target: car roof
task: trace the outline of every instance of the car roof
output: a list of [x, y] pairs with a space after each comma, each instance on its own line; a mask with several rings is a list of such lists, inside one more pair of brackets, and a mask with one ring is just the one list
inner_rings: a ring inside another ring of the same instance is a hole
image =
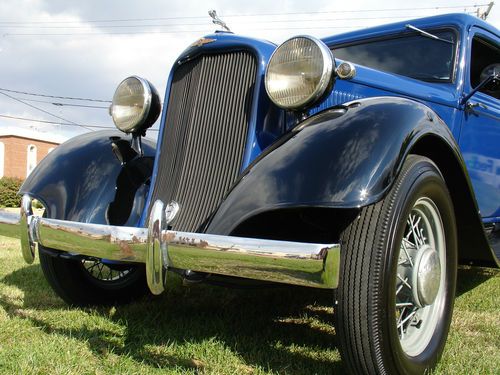
[[327, 45], [340, 44], [365, 39], [376, 38], [385, 35], [396, 34], [404, 32], [407, 30], [405, 26], [409, 24], [419, 28], [425, 29], [446, 26], [454, 26], [461, 30], [467, 30], [472, 26], [476, 26], [489, 31], [500, 38], [500, 33], [498, 29], [492, 25], [474, 16], [463, 13], [453, 13], [409, 20], [373, 27], [327, 37], [322, 39]]

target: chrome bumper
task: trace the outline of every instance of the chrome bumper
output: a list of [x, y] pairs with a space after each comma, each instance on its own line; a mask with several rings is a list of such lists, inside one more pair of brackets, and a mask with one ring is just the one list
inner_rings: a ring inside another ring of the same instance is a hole
[[336, 244], [316, 244], [214, 235], [197, 233], [189, 233], [166, 230], [168, 223], [164, 205], [160, 200], [155, 203], [151, 212], [148, 228], [125, 227], [75, 222], [43, 218], [33, 215], [31, 207], [31, 199], [24, 195], [20, 215], [15, 215], [0, 211], [0, 235], [21, 238], [21, 246], [24, 259], [29, 263], [33, 262], [37, 245], [79, 255], [124, 262], [145, 263], [148, 284], [153, 294], [160, 294], [164, 289], [166, 269], [172, 268], [273, 282], [321, 288], [336, 288], [338, 284], [340, 253], [340, 246]]

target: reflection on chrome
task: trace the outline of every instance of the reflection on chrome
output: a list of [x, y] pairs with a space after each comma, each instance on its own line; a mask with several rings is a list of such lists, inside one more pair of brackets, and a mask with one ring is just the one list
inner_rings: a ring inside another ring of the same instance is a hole
[[31, 200], [25, 195], [26, 200], [22, 218], [0, 213], [0, 234], [9, 235], [13, 227], [26, 226], [22, 235], [29, 245], [23, 253], [28, 249], [34, 258], [34, 244], [74, 254], [117, 261], [146, 263], [148, 283], [152, 292], [158, 294], [163, 291], [164, 269], [173, 268], [274, 282], [322, 288], [336, 288], [338, 283], [340, 251], [339, 244], [323, 244], [268, 240], [197, 233], [176, 232], [167, 230], [165, 206], [161, 201], [156, 201], [152, 211], [149, 228], [125, 227], [75, 222], [37, 217], [30, 214]]

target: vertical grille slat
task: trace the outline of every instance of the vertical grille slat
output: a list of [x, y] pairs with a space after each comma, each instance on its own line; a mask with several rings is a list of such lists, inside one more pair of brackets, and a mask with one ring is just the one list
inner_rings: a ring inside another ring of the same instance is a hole
[[156, 180], [152, 195], [152, 203], [158, 198], [167, 203], [174, 199], [182, 207], [172, 224], [175, 230], [188, 231], [197, 231], [221, 201], [223, 197], [237, 177], [241, 167], [248, 129], [257, 66], [254, 56], [248, 52], [240, 51], [214, 55], [203, 55], [178, 67], [173, 77], [166, 116], [165, 128], [161, 142], [161, 149]]

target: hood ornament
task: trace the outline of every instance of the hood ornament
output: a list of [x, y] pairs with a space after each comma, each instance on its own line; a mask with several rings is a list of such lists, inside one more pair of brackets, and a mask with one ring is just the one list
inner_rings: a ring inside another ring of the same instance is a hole
[[191, 44], [191, 47], [200, 47], [204, 45], [209, 43], [217, 41], [215, 40], [217, 39], [207, 38], [203, 38], [205, 37], [201, 38]]
[[216, 10], [209, 10], [208, 13], [212, 19], [212, 22], [215, 24], [220, 26], [224, 29], [229, 32], [231, 32], [231, 31], [224, 21], [221, 20], [218, 16], [216, 12]]

